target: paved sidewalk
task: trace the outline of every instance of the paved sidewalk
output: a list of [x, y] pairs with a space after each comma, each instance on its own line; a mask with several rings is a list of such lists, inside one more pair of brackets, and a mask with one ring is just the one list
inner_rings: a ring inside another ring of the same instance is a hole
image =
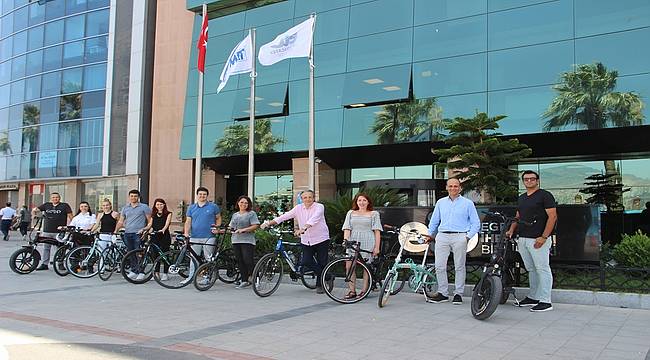
[[650, 359], [650, 311], [593, 306], [556, 304], [554, 312], [534, 313], [507, 304], [500, 307], [488, 322], [472, 319], [467, 298], [462, 306], [425, 303], [422, 296], [405, 291], [391, 298], [386, 308], [378, 309], [376, 293], [358, 305], [340, 305], [299, 285], [283, 283], [273, 296], [259, 299], [251, 290], [238, 290], [219, 282], [208, 292], [198, 292], [192, 287], [175, 290], [164, 289], [152, 281], [143, 285], [127, 284], [118, 273], [105, 283], [98, 278], [78, 279], [71, 276], [59, 277], [51, 270], [21, 276], [10, 271], [8, 264], [9, 255], [20, 245], [15, 236], [11, 242], [0, 241], [0, 359], [218, 359], [468, 359]]

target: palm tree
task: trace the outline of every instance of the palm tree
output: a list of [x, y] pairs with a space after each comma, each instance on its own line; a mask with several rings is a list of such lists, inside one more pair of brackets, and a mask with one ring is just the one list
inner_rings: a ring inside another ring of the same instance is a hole
[[[618, 73], [614, 70], [610, 71], [601, 63], [576, 65], [575, 71], [563, 73], [561, 77], [561, 82], [553, 87], [558, 94], [544, 113], [543, 117], [548, 119], [544, 127], [545, 131], [557, 130], [570, 125], [588, 129], [601, 129], [610, 126], [619, 127], [641, 125], [644, 119], [643, 110], [644, 104], [639, 95], [633, 92], [615, 92]], [[604, 161], [606, 175], [616, 175], [609, 178], [612, 184], [619, 184], [622, 179], [613, 159]]]
[[0, 134], [0, 153], [7, 155], [12, 153], [11, 146], [11, 145], [8, 138], [8, 133], [9, 132], [5, 131]]
[[40, 120], [40, 112], [39, 108], [31, 104], [29, 104], [24, 106], [23, 121], [23, 125], [27, 127], [22, 128], [23, 138], [23, 151], [31, 152], [36, 150], [36, 143], [38, 135], [38, 127], [32, 125], [37, 125]]
[[383, 107], [383, 111], [377, 114], [374, 124], [370, 131], [371, 134], [377, 134], [377, 144], [388, 144], [398, 142], [411, 141], [415, 138], [429, 132], [429, 130], [438, 132], [444, 128], [444, 123], [441, 117], [442, 110], [436, 103], [434, 98], [427, 99], [418, 99], [411, 102], [405, 103], [388, 104]]
[[[244, 124], [239, 124], [231, 125], [225, 128], [223, 137], [217, 141], [214, 148], [214, 152], [219, 156], [223, 156], [242, 155], [248, 151], [248, 123]], [[255, 153], [267, 153], [276, 151], [274, 146], [284, 143], [283, 139], [272, 134], [271, 127], [271, 123], [270, 119], [255, 119]]]

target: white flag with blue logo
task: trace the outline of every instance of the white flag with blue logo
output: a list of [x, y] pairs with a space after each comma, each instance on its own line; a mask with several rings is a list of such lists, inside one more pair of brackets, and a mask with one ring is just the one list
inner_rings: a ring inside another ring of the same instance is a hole
[[240, 74], [252, 72], [254, 58], [252, 46], [252, 39], [249, 32], [249, 35], [238, 44], [231, 52], [225, 64], [220, 77], [220, 83], [217, 89], [217, 94], [225, 87], [230, 76]]
[[261, 64], [267, 66], [272, 65], [284, 59], [310, 56], [312, 43], [315, 18], [311, 17], [305, 21], [295, 26], [283, 33], [279, 35], [272, 41], [262, 46], [259, 51], [258, 59]]

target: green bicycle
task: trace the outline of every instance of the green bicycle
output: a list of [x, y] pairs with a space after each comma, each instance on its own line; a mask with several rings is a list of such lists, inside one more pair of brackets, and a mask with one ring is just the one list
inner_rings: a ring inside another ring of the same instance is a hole
[[[395, 289], [399, 287], [398, 274], [400, 270], [408, 269], [412, 274], [409, 279], [409, 286], [418, 294], [421, 289], [426, 299], [434, 295], [437, 287], [437, 280], [435, 274], [435, 269], [432, 265], [426, 266], [426, 262], [429, 246], [422, 235], [427, 233], [427, 229], [425, 225], [417, 222], [411, 222], [404, 225], [396, 231], [394, 227], [386, 225], [384, 227], [397, 232], [400, 244], [400, 248], [398, 254], [392, 267], [387, 273], [381, 287], [377, 305], [381, 308], [387, 305], [390, 296], [396, 293]], [[402, 255], [404, 250], [413, 253], [417, 253], [424, 252], [421, 264], [416, 264], [411, 258], [407, 258], [402, 262]]]

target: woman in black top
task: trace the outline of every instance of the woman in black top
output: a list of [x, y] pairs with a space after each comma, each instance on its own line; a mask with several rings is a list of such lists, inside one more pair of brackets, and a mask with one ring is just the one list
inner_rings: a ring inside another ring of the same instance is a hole
[[[167, 208], [166, 203], [162, 198], [155, 199], [152, 211], [151, 219], [144, 231], [151, 229], [156, 232], [152, 235], [152, 241], [164, 252], [170, 251], [171, 239], [169, 229], [170, 223], [171, 225], [172, 213]], [[168, 270], [168, 266], [165, 262], [164, 269], [164, 273], [160, 275], [160, 279], [164, 281], [168, 280], [167, 272]], [[159, 265], [155, 270], [156, 272], [160, 271]]]
[[100, 234], [99, 236], [102, 241], [99, 242], [101, 248], [103, 249], [107, 246], [109, 241], [114, 241], [116, 236], [112, 235], [119, 217], [119, 213], [113, 210], [111, 201], [106, 198], [102, 202], [102, 212], [98, 213], [98, 217], [96, 222], [91, 231], [95, 231], [99, 230]]

